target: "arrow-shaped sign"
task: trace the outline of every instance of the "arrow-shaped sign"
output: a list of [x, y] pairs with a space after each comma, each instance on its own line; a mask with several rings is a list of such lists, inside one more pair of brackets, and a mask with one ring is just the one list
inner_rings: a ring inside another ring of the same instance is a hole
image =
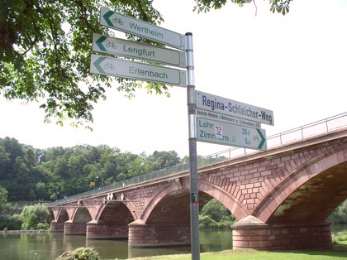
[[93, 50], [97, 52], [101, 52], [111, 54], [117, 56], [129, 57], [144, 60], [148, 60], [180, 67], [185, 68], [186, 66], [185, 57], [183, 52], [176, 50], [164, 48], [161, 48], [150, 45], [122, 39], [110, 37], [98, 34], [93, 34]]
[[101, 65], [104, 60], [107, 58], [105, 57], [100, 56], [100, 57], [97, 58], [93, 63], [93, 64], [98, 72], [100, 72], [100, 74], [106, 74], [106, 73], [103, 69]]
[[91, 73], [115, 76], [133, 79], [158, 82], [179, 86], [186, 87], [186, 73], [185, 71], [169, 68], [133, 62], [125, 60], [114, 58], [107, 56], [93, 55], [91, 57], [91, 64], [90, 69]]
[[119, 14], [105, 7], [101, 7], [100, 23], [105, 26], [125, 32], [133, 34], [145, 38], [160, 42], [179, 49], [184, 50], [184, 37], [183, 35], [149, 23], [130, 17]]
[[261, 130], [262, 129], [258, 129], [258, 127], [256, 130], [258, 133], [261, 139], [260, 144], [259, 142], [258, 149], [261, 150], [266, 149], [266, 146], [263, 145], [266, 145], [266, 139]]
[[109, 10], [105, 10], [105, 12], [102, 16], [109, 27], [113, 27], [114, 25], [110, 19], [111, 17], [114, 13], [113, 11]]
[[265, 130], [258, 128], [253, 128], [237, 125], [231, 124], [225, 121], [214, 120], [197, 116], [197, 140], [199, 141], [238, 147], [254, 149], [261, 150], [266, 150], [266, 137]]
[[[97, 46], [101, 51], [105, 51], [106, 52], [107, 50], [105, 46], [104, 47], [104, 42], [107, 38], [106, 36], [100, 35], [101, 36], [97, 36], [95, 42], [95, 43]], [[93, 34], [93, 39], [95, 39], [94, 36]]]

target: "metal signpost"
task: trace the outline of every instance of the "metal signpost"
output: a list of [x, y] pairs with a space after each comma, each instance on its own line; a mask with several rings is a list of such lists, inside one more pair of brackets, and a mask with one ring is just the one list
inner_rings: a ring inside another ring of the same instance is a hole
[[187, 69], [187, 93], [188, 115], [189, 137], [189, 157], [190, 179], [190, 212], [191, 234], [191, 246], [192, 260], [200, 260], [200, 251], [199, 228], [199, 203], [198, 184], [197, 161], [197, 149], [196, 126], [196, 106], [194, 94], [195, 90], [194, 60], [193, 59], [193, 44], [192, 33], [186, 33], [186, 47]]
[[[197, 141], [262, 150], [266, 150], [266, 143], [265, 130], [259, 128], [261, 123], [273, 125], [273, 112], [269, 110], [195, 90], [194, 70], [192, 33], [180, 34], [146, 22], [119, 14], [103, 6], [100, 13], [100, 23], [105, 26], [148, 39], [159, 42], [177, 49], [161, 48], [146, 44], [95, 34], [93, 36], [93, 51], [107, 55], [92, 54], [91, 58], [90, 71], [95, 74], [109, 75], [133, 79], [158, 82], [180, 86], [187, 87], [188, 123], [189, 128], [190, 196], [191, 248], [192, 260], [200, 260], [199, 223], [198, 224], [199, 204], [197, 162]], [[113, 56], [129, 58], [159, 63], [161, 66], [145, 63], [140, 63], [119, 58]], [[169, 68], [162, 65], [170, 65], [178, 68]], [[178, 69], [186, 67], [186, 71]]]
[[[135, 62], [108, 56], [92, 54], [91, 58], [90, 71], [96, 74], [108, 75], [141, 80], [160, 82], [174, 85], [187, 87], [189, 138], [190, 178], [190, 183], [191, 241], [192, 260], [200, 260], [199, 225], [198, 221], [199, 207], [197, 165], [196, 112], [195, 96], [192, 33], [187, 33], [184, 35], [156, 26], [134, 18], [121, 15], [107, 8], [101, 8], [100, 23], [105, 26], [165, 44], [180, 50], [160, 48], [149, 45], [121, 39], [95, 34], [93, 36], [93, 51], [117, 56], [128, 57], [148, 61], [156, 62], [182, 68], [186, 68], [187, 71], [149, 64]], [[184, 49], [185, 53], [179, 51]]]

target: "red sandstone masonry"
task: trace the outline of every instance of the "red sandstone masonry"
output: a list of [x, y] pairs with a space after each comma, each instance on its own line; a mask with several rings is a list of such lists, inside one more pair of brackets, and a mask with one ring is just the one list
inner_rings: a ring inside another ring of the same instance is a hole
[[50, 231], [53, 232], [64, 232], [64, 223], [57, 223], [52, 221], [50, 225]]
[[128, 229], [128, 224], [118, 225], [107, 225], [99, 224], [89, 223], [87, 224], [87, 228], [86, 235], [87, 239], [124, 239], [128, 238], [128, 233], [129, 227]]
[[86, 224], [74, 223], [69, 223], [65, 222], [64, 225], [64, 235], [86, 235]]
[[325, 223], [324, 224], [312, 225], [301, 225], [295, 226], [289, 225], [252, 227], [239, 227], [233, 231], [233, 249], [245, 249], [250, 248], [264, 250], [287, 250], [310, 249], [324, 250], [332, 248], [332, 245], [330, 231], [330, 225]]
[[129, 227], [129, 246], [136, 247], [150, 247], [167, 246], [190, 245], [190, 226], [181, 226], [166, 224], [168, 225], [148, 225], [150, 224], [145, 225], [131, 224]]
[[[347, 131], [316, 138], [312, 141], [306, 141], [300, 144], [295, 144], [239, 159], [221, 163], [207, 167], [200, 172], [200, 183], [208, 183], [207, 194], [218, 199], [231, 210], [233, 215], [238, 219], [242, 218], [246, 215], [253, 215], [266, 222], [274, 213], [283, 201], [311, 178], [319, 174], [328, 166], [334, 166], [333, 162], [342, 163], [347, 161]], [[183, 183], [182, 188], [174, 191], [178, 194], [186, 191], [189, 176], [181, 174], [178, 178], [171, 177], [167, 180], [155, 181], [150, 184], [145, 184], [115, 192], [116, 199], [124, 195], [124, 203], [136, 220], [140, 219], [146, 209], [150, 209], [146, 216], [151, 220], [151, 214], [156, 208], [150, 208], [151, 203], [159, 203], [155, 199], [160, 191], [168, 189], [177, 183]], [[329, 231], [323, 232], [322, 240], [314, 238], [315, 230], [311, 238], [304, 229], [296, 229], [295, 235], [285, 228], [283, 234], [291, 234], [292, 244], [296, 245], [301, 237], [310, 241], [314, 240], [323, 247], [327, 245], [327, 240], [330, 235]], [[167, 229], [156, 227], [134, 227], [129, 233], [135, 239], [145, 239], [144, 230], [153, 231], [158, 235], [171, 233]], [[275, 237], [277, 242], [272, 243], [273, 249], [282, 247], [288, 242], [289, 236], [283, 240], [276, 238], [278, 232], [274, 229], [269, 241]], [[268, 242], [256, 241], [256, 243], [247, 240], [235, 240], [236, 244], [253, 245], [260, 248], [269, 245]], [[66, 206], [70, 221], [77, 204], [73, 202]], [[105, 198], [105, 193], [93, 199], [102, 203]], [[59, 220], [62, 210], [55, 214], [55, 218]], [[67, 231], [75, 229], [66, 225]], [[162, 199], [172, 195], [168, 192]], [[156, 241], [154, 234], [150, 241]], [[93, 208], [93, 204], [87, 207]]]

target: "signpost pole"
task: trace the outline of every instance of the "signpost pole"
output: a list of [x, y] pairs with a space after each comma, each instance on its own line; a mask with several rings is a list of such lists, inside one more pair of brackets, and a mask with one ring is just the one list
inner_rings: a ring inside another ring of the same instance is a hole
[[191, 235], [191, 248], [192, 260], [200, 260], [200, 253], [199, 230], [199, 225], [198, 221], [199, 207], [198, 184], [197, 161], [197, 149], [196, 126], [196, 107], [195, 96], [194, 89], [195, 91], [194, 72], [193, 50], [192, 33], [186, 33], [185, 36], [186, 43], [185, 46], [186, 55], [187, 73], [187, 92], [188, 114], [189, 136], [189, 156], [190, 178], [190, 213]]

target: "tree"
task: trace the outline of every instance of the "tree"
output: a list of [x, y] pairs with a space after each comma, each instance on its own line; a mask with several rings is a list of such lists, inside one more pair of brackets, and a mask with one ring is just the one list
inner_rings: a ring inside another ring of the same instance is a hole
[[229, 228], [233, 223], [235, 219], [234, 218], [226, 208], [221, 203], [214, 199], [212, 199], [204, 205], [201, 211], [201, 213], [199, 217], [199, 222], [200, 222], [199, 226], [202, 228]]
[[[77, 124], [92, 120], [91, 111], [95, 102], [104, 96], [105, 90], [102, 83], [110, 87], [111, 80], [104, 76], [90, 76], [89, 71], [89, 64], [91, 52], [91, 41], [93, 32], [103, 33], [108, 30], [101, 27], [98, 22], [99, 11], [100, 7], [105, 5], [121, 13], [153, 23], [161, 22], [161, 16], [152, 6], [152, 0], [89, 0], [85, 1], [79, 0], [75, 1], [61, 0], [52, 1], [34, 0], [12, 0], [10, 1], [2, 1], [0, 13], [0, 94], [9, 99], [18, 98], [33, 101], [39, 101], [46, 114], [47, 118], [53, 116], [60, 122], [66, 117], [75, 119]], [[123, 90], [129, 91], [135, 87], [132, 83], [122, 84]]]
[[6, 189], [4, 187], [0, 186], [0, 213], [5, 206], [7, 202], [7, 197], [8, 193]]
[[[10, 1], [2, 1], [0, 12], [0, 95], [10, 99], [18, 98], [30, 101], [38, 101], [41, 108], [45, 110], [47, 120], [52, 117], [62, 124], [65, 119], [70, 118], [78, 125], [92, 121], [92, 113], [93, 105], [101, 98], [105, 98], [105, 86], [110, 88], [112, 79], [105, 76], [89, 74], [92, 32], [105, 33], [108, 29], [101, 27], [98, 22], [99, 10], [101, 6], [107, 6], [121, 13], [131, 16], [156, 24], [163, 20], [158, 11], [153, 8], [151, 0], [78, 0], [74, 1], [62, 0], [51, 1], [35, 0], [12, 0]], [[205, 12], [214, 9], [220, 8], [226, 4], [227, 0], [196, 0], [196, 10]], [[284, 13], [289, 12], [289, 3], [293, 0], [270, 0], [272, 11]], [[131, 94], [138, 85], [136, 82], [118, 79], [121, 84], [118, 89]], [[148, 90], [158, 93], [166, 92], [167, 86], [160, 84], [151, 83], [147, 85]], [[230, 1], [242, 5], [253, 0], [232, 0]]]
[[22, 229], [40, 229], [44, 227], [48, 228], [49, 218], [50, 217], [49, 212], [47, 206], [46, 206], [42, 204], [35, 204], [37, 205], [25, 206], [23, 209], [20, 216], [21, 216], [22, 222]]
[[152, 165], [152, 170], [157, 170], [176, 165], [177, 164], [180, 162], [180, 158], [178, 156], [177, 152], [173, 151], [154, 151], [153, 154], [148, 157], [149, 160]]
[[[212, 9], [218, 9], [223, 7], [227, 2], [227, 0], [196, 0], [196, 5], [195, 9], [199, 12], [207, 12], [211, 10]], [[272, 12], [276, 12], [281, 13], [284, 15], [289, 12], [289, 8], [290, 4], [293, 0], [270, 0], [270, 9]], [[235, 3], [241, 6], [248, 3], [255, 2], [257, 1], [255, 0], [230, 0], [230, 2]]]

